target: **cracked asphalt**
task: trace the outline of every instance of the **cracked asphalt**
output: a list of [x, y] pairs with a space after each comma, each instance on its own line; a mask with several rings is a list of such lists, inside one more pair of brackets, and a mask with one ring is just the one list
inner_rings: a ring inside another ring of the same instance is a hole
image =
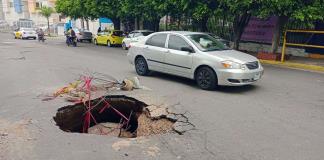
[[110, 94], [123, 94], [134, 97], [149, 104], [172, 106], [173, 109], [186, 114], [192, 124], [196, 126], [194, 130], [190, 130], [182, 135], [174, 134], [159, 135], [132, 139], [121, 139], [114, 137], [62, 132], [55, 124], [53, 118], [58, 108], [70, 104], [61, 99], [45, 102], [41, 100], [43, 95], [48, 94], [76, 79], [81, 73], [96, 72], [108, 74], [118, 79], [122, 79], [126, 77], [137, 76], [133, 67], [127, 61], [126, 52], [119, 48], [110, 48], [83, 43], [75, 48], [66, 46], [63, 39], [49, 39], [43, 44], [33, 40], [15, 40], [11, 34], [0, 33], [0, 160], [77, 160], [128, 159], [137, 160], [156, 159], [167, 160], [171, 159], [200, 160], [290, 160], [322, 160], [324, 156], [324, 74], [309, 72], [305, 71], [265, 66], [265, 74], [262, 80], [253, 85], [242, 87], [222, 87], [215, 91], [204, 91], [199, 89], [192, 80], [156, 73], [148, 77], [139, 77], [142, 84], [152, 90], [138, 90], [131, 92], [115, 92]]

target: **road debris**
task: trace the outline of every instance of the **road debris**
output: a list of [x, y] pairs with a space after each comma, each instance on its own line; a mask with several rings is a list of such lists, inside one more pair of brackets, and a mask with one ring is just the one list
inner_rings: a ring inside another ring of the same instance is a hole
[[[75, 81], [68, 84], [68, 85], [61, 88], [54, 92], [53, 94], [45, 96], [46, 97], [41, 100], [46, 101], [52, 100], [59, 97], [62, 97], [67, 101], [76, 103], [91, 100], [90, 98], [95, 98], [107, 95], [107, 93], [114, 90], [118, 90], [131, 91], [134, 89], [143, 89], [147, 87], [145, 87], [140, 85], [139, 79], [136, 77], [126, 78], [122, 81], [117, 81], [114, 77], [107, 75], [99, 73], [92, 73], [88, 75], [80, 75], [80, 78], [79, 78]], [[90, 92], [92, 94], [89, 99], [89, 97]], [[89, 88], [86, 87], [89, 86]]]

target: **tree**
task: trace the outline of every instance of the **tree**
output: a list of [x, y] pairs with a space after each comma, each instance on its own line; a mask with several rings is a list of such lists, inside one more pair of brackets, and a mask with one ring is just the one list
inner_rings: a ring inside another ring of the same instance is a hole
[[324, 14], [323, 10], [324, 10], [323, 0], [283, 0], [277, 1], [279, 0], [264, 0], [263, 3], [261, 10], [260, 8], [259, 16], [261, 17], [278, 16], [278, 22], [273, 37], [271, 53], [276, 53], [278, 49], [278, 47], [280, 40], [280, 35], [288, 22], [288, 19], [292, 19], [301, 23], [313, 24], [316, 20], [323, 20]]
[[[89, 12], [85, 6], [87, 1], [85, 0], [57, 0], [56, 3], [56, 11], [63, 14], [63, 15], [71, 17], [72, 19], [76, 19], [80, 18], [82, 23], [82, 28], [84, 28], [84, 20], [88, 21], [90, 16]], [[87, 29], [89, 29], [88, 22], [87, 24]]]
[[120, 30], [120, 26], [121, 18], [120, 20], [121, 12], [121, 1], [119, 0], [85, 0], [85, 9], [86, 9], [88, 13], [86, 14], [88, 15], [92, 18], [106, 17], [111, 19], [114, 25], [114, 28], [118, 30], [119, 28]]
[[234, 33], [233, 37], [234, 45], [234, 49], [239, 49], [239, 44], [240, 40], [245, 28], [247, 25], [250, 19], [253, 14], [256, 15], [256, 14], [259, 10], [262, 4], [262, 1], [248, 0], [220, 0], [221, 5], [220, 3], [219, 10], [220, 8], [223, 12], [228, 14], [232, 16], [233, 22], [233, 27]]
[[48, 35], [50, 35], [50, 30], [49, 21], [49, 17], [53, 14], [51, 13], [55, 13], [54, 12], [53, 8], [45, 6], [41, 8], [40, 13], [40, 14], [46, 18], [47, 20], [48, 31]]

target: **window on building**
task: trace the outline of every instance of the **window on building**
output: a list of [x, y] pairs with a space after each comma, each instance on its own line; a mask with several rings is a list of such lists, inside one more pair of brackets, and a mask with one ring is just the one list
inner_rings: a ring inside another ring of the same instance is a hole
[[38, 9], [42, 7], [42, 6], [41, 2], [36, 2], [36, 8]]
[[13, 2], [9, 2], [9, 7], [12, 8], [13, 8]]

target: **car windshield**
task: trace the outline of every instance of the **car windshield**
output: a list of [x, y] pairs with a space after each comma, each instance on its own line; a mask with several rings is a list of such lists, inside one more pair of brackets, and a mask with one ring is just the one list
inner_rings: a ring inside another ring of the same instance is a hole
[[141, 32], [143, 36], [147, 36], [153, 33], [154, 32]]
[[119, 36], [119, 37], [123, 36], [123, 31], [113, 31], [113, 35], [115, 36]]
[[213, 37], [209, 35], [205, 34], [195, 34], [191, 35], [187, 35], [187, 36], [201, 51], [205, 52], [212, 51], [223, 50], [227, 50], [230, 49], [226, 46], [224, 44]]

